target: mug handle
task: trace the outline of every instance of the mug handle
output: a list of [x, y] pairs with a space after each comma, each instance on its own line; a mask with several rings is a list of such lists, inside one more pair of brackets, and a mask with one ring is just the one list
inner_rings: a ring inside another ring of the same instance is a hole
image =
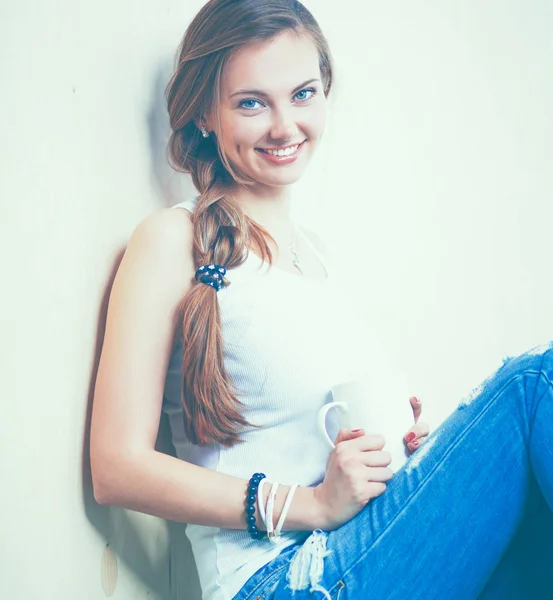
[[338, 407], [347, 412], [347, 404], [344, 402], [333, 401], [322, 406], [318, 413], [318, 428], [330, 448], [334, 450], [335, 446], [328, 433], [326, 429], [326, 417], [329, 410], [335, 407]]

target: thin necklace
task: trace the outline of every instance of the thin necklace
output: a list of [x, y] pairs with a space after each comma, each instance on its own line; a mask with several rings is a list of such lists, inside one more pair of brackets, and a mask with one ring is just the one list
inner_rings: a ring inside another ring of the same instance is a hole
[[300, 265], [299, 258], [297, 253], [296, 244], [296, 230], [294, 227], [294, 234], [291, 243], [289, 244], [289, 248], [293, 256], [293, 263], [294, 267], [296, 267], [302, 275], [304, 274]]

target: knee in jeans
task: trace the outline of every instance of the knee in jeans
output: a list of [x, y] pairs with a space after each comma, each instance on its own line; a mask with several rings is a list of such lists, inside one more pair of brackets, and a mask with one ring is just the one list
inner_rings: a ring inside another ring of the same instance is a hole
[[498, 374], [500, 370], [508, 364], [514, 357], [504, 357], [502, 360], [502, 364], [497, 368], [481, 383], [471, 390], [471, 392], [460, 401], [458, 405], [458, 409], [463, 409], [469, 405], [478, 397], [483, 393], [486, 387], [491, 380]]
[[536, 369], [536, 359], [531, 358], [540, 356], [541, 364], [543, 365], [546, 353], [551, 353], [550, 368], [550, 372], [553, 372], [553, 341], [550, 342], [536, 346], [525, 352], [516, 356], [510, 356], [503, 358], [502, 363], [497, 369], [480, 384], [471, 391], [458, 405], [458, 409], [462, 409], [466, 407], [483, 393], [486, 387], [495, 376], [505, 367], [522, 369], [527, 368]]
[[553, 340], [550, 342], [536, 346], [524, 354], [531, 356], [536, 355], [543, 355], [547, 353], [549, 351], [553, 351]]
[[553, 340], [548, 343], [537, 346], [526, 353], [528, 356], [541, 356], [540, 372], [551, 382], [553, 382]]

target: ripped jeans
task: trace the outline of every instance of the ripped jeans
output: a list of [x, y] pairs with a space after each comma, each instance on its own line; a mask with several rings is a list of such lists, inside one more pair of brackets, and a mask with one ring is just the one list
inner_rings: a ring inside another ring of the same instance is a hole
[[315, 531], [304, 543], [289, 547], [250, 578], [233, 600], [302, 600], [306, 599], [345, 600], [419, 600], [530, 599], [553, 598], [553, 346], [553, 342], [505, 361], [502, 366], [458, 406], [394, 475], [383, 494], [369, 502], [358, 515], [334, 531]]

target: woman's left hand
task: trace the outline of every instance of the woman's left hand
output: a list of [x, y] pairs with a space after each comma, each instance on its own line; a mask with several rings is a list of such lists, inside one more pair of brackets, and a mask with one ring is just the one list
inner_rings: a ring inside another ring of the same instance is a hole
[[415, 452], [427, 439], [430, 432], [428, 423], [422, 422], [418, 422], [422, 411], [422, 406], [420, 400], [416, 397], [412, 397], [409, 399], [413, 412], [415, 425], [409, 429], [409, 430], [404, 436], [405, 443], [410, 453]]

